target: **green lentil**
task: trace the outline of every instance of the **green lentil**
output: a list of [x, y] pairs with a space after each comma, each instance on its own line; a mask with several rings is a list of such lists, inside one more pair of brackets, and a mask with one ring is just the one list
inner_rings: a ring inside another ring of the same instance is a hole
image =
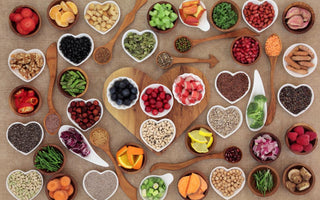
[[139, 60], [141, 60], [143, 59], [152, 52], [155, 47], [156, 40], [155, 39], [153, 34], [149, 32], [146, 32], [141, 35], [139, 35], [136, 33], [130, 32], [126, 37], [124, 41], [124, 46], [125, 48], [131, 55]]
[[182, 53], [187, 51], [191, 49], [191, 41], [186, 37], [179, 37], [175, 42], [175, 46], [178, 51]]

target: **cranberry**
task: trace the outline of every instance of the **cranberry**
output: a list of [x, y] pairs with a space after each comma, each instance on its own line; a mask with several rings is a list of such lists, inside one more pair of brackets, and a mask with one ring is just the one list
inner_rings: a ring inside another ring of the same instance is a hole
[[156, 104], [157, 109], [158, 108], [162, 108], [163, 107], [163, 103], [161, 101], [157, 101]]
[[158, 114], [158, 110], [157, 109], [153, 109], [152, 112], [153, 115], [157, 115]]
[[146, 112], [151, 112], [152, 108], [151, 110], [151, 107], [147, 106], [145, 109]]
[[169, 103], [167, 103], [164, 105], [164, 109], [168, 110], [169, 108], [170, 110], [170, 106], [171, 107]]
[[151, 94], [152, 98], [157, 98], [157, 96], [158, 96], [156, 92], [152, 92]]
[[153, 91], [157, 94], [159, 93], [159, 91], [156, 87]]
[[169, 100], [173, 97], [169, 94], [167, 93], [166, 93], [166, 99]]
[[99, 105], [99, 102], [96, 100], [94, 100], [93, 103], [95, 106]]
[[149, 101], [145, 101], [144, 104], [145, 106], [149, 106], [150, 104], [150, 102]]
[[164, 108], [162, 107], [158, 109], [159, 113], [160, 113], [164, 111]]
[[147, 93], [148, 95], [152, 93], [153, 89], [152, 88], [148, 88], [146, 91], [146, 95]]
[[148, 96], [147, 94], [143, 94], [142, 96], [142, 100], [145, 101], [147, 101], [149, 97]]
[[159, 96], [161, 99], [165, 99], [166, 97], [166, 95], [164, 91], [162, 91]]
[[154, 99], [150, 99], [149, 101], [151, 105], [156, 104], [156, 100]]
[[164, 90], [163, 86], [159, 86], [158, 89], [159, 92], [165, 91]]

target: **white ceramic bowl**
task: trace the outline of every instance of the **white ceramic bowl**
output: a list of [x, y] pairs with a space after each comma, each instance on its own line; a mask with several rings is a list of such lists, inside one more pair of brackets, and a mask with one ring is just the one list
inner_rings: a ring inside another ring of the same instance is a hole
[[[104, 167], [108, 167], [110, 165], [105, 161], [98, 155], [96, 153], [89, 142], [86, 138], [81, 131], [74, 127], [69, 125], [64, 125], [62, 126], [61, 126], [58, 132], [58, 136], [60, 141], [65, 148], [66, 148], [72, 153], [78, 156], [83, 159], [100, 166]], [[88, 146], [86, 147], [90, 150], [90, 154], [85, 157], [81, 156], [81, 155], [76, 153], [67, 147], [64, 141], [61, 137], [62, 132], [67, 131], [71, 128], [74, 128], [82, 137], [84, 141], [84, 143]]]
[[[148, 119], [143, 122], [140, 127], [140, 137], [146, 145], [152, 149], [157, 152], [160, 152], [166, 148], [172, 143], [175, 138], [176, 134], [176, 128], [174, 122], [172, 120], [165, 118], [163, 119], [162, 119], [158, 121], [157, 121], [153, 119]], [[168, 121], [172, 126], [174, 130], [173, 135], [171, 139], [166, 145], [159, 149], [156, 149], [149, 144], [145, 139], [142, 134], [143, 126], [146, 122], [147, 122], [150, 121], [157, 123], [160, 123], [164, 121]]]
[[[103, 106], [101, 102], [97, 99], [93, 98], [86, 100], [80, 98], [76, 98], [71, 100], [70, 100], [67, 106], [66, 111], [68, 118], [76, 127], [82, 131], [82, 132], [87, 131], [94, 127], [97, 123], [98, 124], [103, 116]], [[80, 127], [71, 117], [71, 115], [68, 111], [68, 109], [73, 101], [84, 101], [85, 103], [90, 102], [92, 103], [94, 101], [97, 100], [101, 109], [101, 114], [99, 120], [94, 123], [90, 128], [85, 129], [85, 130]]]
[[117, 176], [115, 172], [111, 170], [106, 170], [102, 172], [100, 172], [96, 170], [92, 170], [88, 171], [84, 176], [83, 179], [83, 188], [84, 190], [90, 198], [94, 199], [91, 194], [87, 191], [87, 189], [85, 185], [85, 181], [88, 175], [92, 173], [97, 173], [101, 175], [105, 173], [111, 173], [115, 176], [116, 180], [116, 189], [110, 194], [111, 195], [104, 200], [106, 200], [110, 199], [115, 193], [117, 190], [119, 185], [119, 181]]
[[165, 109], [162, 113], [158, 113], [156, 116], [152, 114], [152, 112], [149, 113], [145, 111], [145, 107], [144, 102], [142, 99], [142, 95], [145, 93], [148, 88], [158, 88], [159, 86], [163, 86], [165, 93], [169, 93], [172, 96], [173, 96], [170, 90], [165, 86], [161, 84], [151, 84], [144, 88], [140, 95], [140, 100], [139, 98], [140, 106], [141, 108], [144, 113], [149, 116], [155, 118], [159, 118], [163, 117], [168, 114], [171, 110], [173, 106], [174, 102], [172, 97], [171, 99], [167, 102], [170, 104], [170, 109], [166, 110]]
[[[207, 122], [211, 129], [215, 132], [221, 137], [225, 139], [229, 137], [235, 133], [240, 127], [243, 121], [243, 118], [241, 110], [237, 107], [236, 106], [232, 106], [226, 107], [226, 108], [219, 105], [214, 105], [216, 106], [212, 106], [209, 110], [207, 114]], [[211, 111], [215, 108], [219, 108], [225, 111], [229, 109], [233, 109], [237, 110], [240, 116], [239, 123], [235, 129], [228, 134], [226, 135], [224, 135], [219, 132], [215, 129], [214, 128], [211, 124], [209, 118]]]
[[[28, 155], [36, 149], [41, 143], [43, 139], [44, 132], [42, 127], [41, 124], [35, 121], [31, 121], [29, 122], [25, 124], [24, 124], [20, 122], [15, 122], [11, 124], [10, 125], [7, 130], [6, 135], [7, 140], [8, 142], [12, 147], [13, 148], [17, 151], [24, 155]], [[19, 150], [10, 142], [8, 136], [9, 130], [13, 125], [20, 124], [24, 126], [26, 126], [32, 123], [33, 123], [37, 124], [40, 127], [41, 131], [41, 138], [38, 143], [33, 149], [26, 153]]]
[[[89, 35], [85, 33], [81, 33], [77, 35], [74, 35], [70, 33], [65, 33], [67, 34], [63, 34], [59, 39], [57, 43], [57, 49], [61, 57], [69, 63], [74, 66], [79, 66], [85, 62], [92, 54], [94, 49], [94, 42], [90, 35]], [[84, 60], [77, 64], [73, 62], [64, 56], [62, 52], [61, 52], [59, 48], [61, 41], [64, 37], [66, 37], [67, 36], [71, 36], [75, 38], [80, 38], [84, 36], [88, 38], [89, 38], [89, 39], [91, 43], [91, 49], [88, 55]]]
[[[108, 101], [114, 108], [121, 110], [125, 110], [130, 108], [135, 105], [139, 98], [139, 88], [135, 81], [134, 82], [131, 78], [125, 77], [120, 77], [113, 79], [109, 84], [107, 88], [107, 93], [106, 93]], [[133, 100], [129, 106], [123, 105], [119, 105], [111, 99], [111, 93], [109, 92], [110, 88], [114, 85], [115, 82], [123, 79], [127, 79], [133, 86], [137, 88], [137, 97], [134, 101]]]
[[150, 175], [145, 177], [141, 182], [139, 186], [139, 190], [140, 196], [143, 200], [148, 200], [148, 199], [143, 197], [142, 194], [141, 187], [143, 182], [147, 179], [153, 177], [157, 177], [161, 178], [164, 182], [166, 186], [166, 190], [164, 194], [159, 200], [162, 200], [166, 198], [164, 197], [166, 197], [169, 186], [172, 182], [174, 179], [173, 175], [170, 173], [165, 174], [160, 176], [158, 175]]
[[[207, 17], [207, 10], [205, 10], [203, 13], [200, 19], [199, 20], [199, 24], [198, 26], [194, 26], [186, 24], [182, 19], [180, 13], [181, 12], [178, 12], [179, 14], [180, 21], [185, 25], [189, 27], [198, 28], [203, 31], [208, 31], [210, 29], [210, 25], [208, 20]], [[179, 9], [183, 8], [182, 7], [182, 3], [184, 2], [191, 1], [193, 0], [185, 0], [179, 5]], [[200, 0], [200, 4], [204, 9], [207, 9], [206, 8], [205, 4], [201, 1]]]
[[[8, 65], [10, 70], [19, 78], [25, 82], [30, 82], [32, 81], [40, 75], [44, 69], [46, 65], [46, 60], [45, 56], [41, 50], [37, 49], [32, 49], [27, 51], [23, 49], [15, 49], [9, 54], [8, 61]], [[43, 59], [43, 64], [41, 69], [38, 74], [37, 74], [33, 77], [31, 79], [27, 79], [23, 77], [20, 73], [18, 69], [12, 69], [10, 64], [11, 56], [18, 53], [36, 53], [41, 55]]]
[[202, 101], [205, 95], [205, 85], [201, 78], [198, 76], [194, 74], [190, 73], [186, 73], [179, 75], [175, 80], [177, 79], [179, 77], [185, 78], [189, 76], [191, 76], [196, 80], [200, 82], [203, 87], [202, 96], [201, 100], [197, 101], [194, 103], [188, 104], [190, 105], [183, 104], [179, 98], [177, 93], [175, 92], [176, 84], [177, 86], [176, 81], [174, 81], [172, 88], [173, 95], [174, 97], [177, 101], [178, 102], [183, 105], [188, 106], [192, 106], [196, 105]]
[[[232, 73], [229, 71], [222, 71], [216, 76], [215, 83], [215, 88], [218, 94], [225, 100], [229, 103], [232, 104], [234, 104], [239, 101], [246, 96], [250, 89], [251, 85], [250, 76], [249, 78], [248, 74], [242, 71], [237, 71], [239, 72]], [[225, 73], [229, 74], [234, 77], [235, 75], [240, 74], [245, 74], [248, 79], [248, 87], [246, 92], [239, 98], [233, 101], [231, 101], [224, 96], [222, 94], [219, 90], [217, 86], [217, 83], [218, 77], [222, 74]]]
[[119, 21], [121, 14], [119, 5], [114, 1], [110, 1], [100, 2], [96, 1], [93, 1], [89, 2], [86, 6], [84, 10], [84, 15], [82, 16], [85, 16], [90, 4], [94, 3], [95, 4], [103, 5], [107, 3], [114, 4], [118, 9], [119, 13], [118, 17], [116, 21], [111, 28], [104, 32], [96, 29], [96, 28], [89, 23], [87, 19], [84, 18], [85, 22], [92, 28], [96, 31], [103, 35], [107, 33], [113, 29], [117, 24]]
[[[121, 42], [123, 50], [134, 60], [139, 63], [145, 61], [147, 59], [154, 53], [158, 46], [158, 42], [157, 35], [151, 30], [145, 30], [141, 31], [141, 32], [135, 29], [131, 29], [127, 31], [123, 34], [122, 40], [122, 44]], [[148, 32], [150, 33], [154, 36], [155, 42], [154, 48], [147, 56], [140, 60], [131, 55], [127, 50], [124, 45], [124, 42], [126, 38], [129, 33], [135, 33], [139, 35], [141, 35], [145, 33]]]
[[[255, 31], [259, 33], [263, 32], [264, 31], [270, 27], [276, 20], [278, 16], [278, 7], [275, 1], [271, 0], [265, 0], [261, 1], [257, 0], [250, 0], [246, 1], [243, 5], [242, 10], [242, 15], [243, 19], [249, 27], [253, 29]], [[256, 5], [260, 5], [264, 3], [264, 2], [268, 2], [269, 3], [273, 6], [274, 12], [274, 18], [272, 22], [273, 23], [270, 23], [267, 27], [260, 30], [257, 29], [247, 22], [246, 18], [244, 14], [244, 9], [247, 4], [250, 3], [250, 2], [256, 4]]]
[[[317, 65], [317, 61], [318, 61], [316, 52], [312, 47], [307, 44], [303, 43], [296, 43], [287, 48], [283, 56], [283, 58], [282, 60], [284, 69], [288, 72], [287, 73], [294, 77], [298, 78], [302, 78], [307, 76], [309, 75], [316, 69]], [[304, 75], [302, 74], [297, 73], [288, 69], [287, 68], [287, 62], [285, 61], [285, 57], [296, 47], [300, 45], [302, 45], [307, 47], [312, 51], [315, 56], [311, 61], [314, 65], [314, 67], [312, 67], [308, 68], [308, 73]]]
[[[245, 184], [246, 180], [245, 174], [241, 168], [237, 167], [233, 167], [228, 169], [222, 166], [219, 166], [215, 168], [211, 171], [210, 176], [210, 184], [213, 189], [218, 195], [227, 200], [231, 199], [237, 195], [243, 188]], [[234, 192], [234, 194], [228, 197], [229, 196], [224, 196], [219, 190], [215, 188], [211, 180], [212, 180], [213, 172], [219, 169], [222, 169], [226, 171], [230, 171], [231, 170], [236, 169], [241, 171], [242, 176], [244, 179], [242, 183], [240, 188]]]
[[39, 176], [40, 178], [41, 176], [41, 186], [39, 190], [36, 195], [32, 198], [28, 199], [31, 200], [38, 196], [38, 195], [41, 191], [43, 187], [43, 177], [39, 171], [35, 170], [30, 170], [26, 172], [25, 172], [21, 170], [15, 170], [11, 172], [10, 172], [7, 177], [6, 182], [6, 187], [8, 191], [15, 199], [20, 200], [20, 199], [13, 194], [9, 188], [8, 184], [9, 180], [9, 178], [11, 175], [12, 174], [16, 172], [22, 172], [23, 174], [27, 174], [31, 172], [36, 172]]
[[[297, 86], [290, 84], [286, 84], [282, 85], [278, 91], [277, 98], [280, 105], [284, 110], [294, 117], [297, 117], [303, 113], [307, 110], [309, 109], [312, 104], [314, 100], [314, 93], [312, 89], [309, 85], [305, 84], [301, 84]], [[308, 87], [311, 91], [312, 96], [311, 97], [311, 101], [309, 105], [303, 110], [300, 113], [296, 114], [293, 113], [286, 109], [282, 103], [281, 104], [280, 98], [280, 94], [281, 90], [285, 87], [288, 87], [286, 86], [296, 89], [302, 86], [304, 86]]]

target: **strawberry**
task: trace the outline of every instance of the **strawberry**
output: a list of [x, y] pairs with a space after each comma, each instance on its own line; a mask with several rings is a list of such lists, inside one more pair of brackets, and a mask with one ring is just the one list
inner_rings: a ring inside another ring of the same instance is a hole
[[32, 20], [36, 23], [34, 24], [38, 24], [39, 20], [39, 18], [37, 14], [35, 13], [34, 12], [31, 18], [32, 18]]
[[290, 148], [292, 151], [302, 152], [304, 148], [302, 145], [295, 143], [291, 145]]
[[310, 141], [312, 141], [317, 138], [317, 134], [316, 133], [311, 131], [307, 131], [305, 134], [305, 135], [309, 135], [310, 139]]
[[28, 8], [23, 8], [21, 11], [21, 16], [22, 14], [23, 18], [31, 18], [33, 14], [32, 10]]
[[293, 132], [289, 132], [287, 135], [287, 136], [291, 142], [295, 142], [297, 138], [298, 134], [299, 133]]
[[10, 13], [9, 17], [10, 21], [14, 21], [14, 16], [17, 14], [13, 13]]
[[30, 34], [29, 33], [29, 31], [25, 31], [23, 28], [22, 30], [21, 23], [18, 23], [16, 26], [17, 31], [21, 34], [24, 35]]
[[303, 149], [305, 152], [309, 152], [313, 149], [313, 145], [311, 144], [309, 144], [303, 147], [305, 148]]
[[21, 12], [23, 8], [24, 7], [20, 7], [16, 9], [15, 12], [16, 13], [21, 13]]
[[18, 14], [14, 14], [12, 22], [13, 21], [17, 23], [20, 22], [23, 18], [23, 16], [21, 14], [17, 13]]
[[36, 25], [34, 21], [30, 18], [25, 18], [19, 23], [21, 24], [21, 28], [26, 31], [30, 32], [34, 30]]
[[294, 128], [294, 132], [298, 133], [298, 135], [303, 135], [304, 133], [304, 128], [302, 126], [298, 126]]
[[303, 145], [304, 146], [309, 144], [310, 140], [310, 136], [308, 135], [302, 135], [298, 136], [296, 140], [297, 144]]

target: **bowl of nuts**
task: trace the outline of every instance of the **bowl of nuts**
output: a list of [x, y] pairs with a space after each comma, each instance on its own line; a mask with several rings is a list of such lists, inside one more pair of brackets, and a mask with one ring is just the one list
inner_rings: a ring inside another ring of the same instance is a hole
[[120, 16], [120, 8], [118, 4], [114, 1], [104, 1], [106, 2], [90, 1], [86, 6], [84, 10], [84, 18], [87, 24], [96, 31], [103, 35], [107, 33], [113, 29], [117, 24], [119, 22]]
[[242, 36], [238, 37], [232, 42], [230, 50], [233, 60], [238, 64], [243, 66], [247, 66], [255, 64], [259, 59], [261, 56], [262, 48], [260, 43], [259, 40], [254, 37], [250, 36]]

